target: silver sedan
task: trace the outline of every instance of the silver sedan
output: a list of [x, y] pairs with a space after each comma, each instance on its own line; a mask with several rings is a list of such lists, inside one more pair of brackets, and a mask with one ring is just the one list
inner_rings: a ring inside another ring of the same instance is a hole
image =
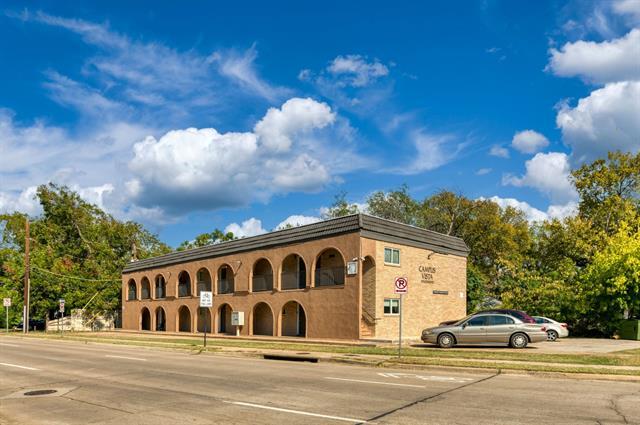
[[457, 344], [506, 344], [514, 348], [524, 348], [530, 343], [542, 342], [547, 340], [546, 328], [538, 324], [525, 323], [515, 317], [504, 314], [480, 314], [467, 317], [453, 324], [428, 328], [422, 331], [422, 342], [437, 344], [443, 348], [449, 348]]

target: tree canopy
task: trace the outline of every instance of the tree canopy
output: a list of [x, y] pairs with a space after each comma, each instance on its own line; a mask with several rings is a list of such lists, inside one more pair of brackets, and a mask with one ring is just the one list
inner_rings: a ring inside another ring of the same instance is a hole
[[[504, 208], [488, 199], [471, 199], [459, 193], [443, 190], [421, 199], [413, 198], [407, 186], [371, 194], [364, 205], [347, 202], [346, 192], [338, 193], [333, 205], [322, 214], [325, 219], [352, 214], [364, 210], [370, 214], [462, 238], [470, 248], [467, 272], [467, 305], [470, 313], [495, 302], [533, 314], [546, 315], [571, 324], [576, 334], [611, 335], [624, 317], [640, 316], [640, 154], [612, 152], [606, 157], [572, 170], [571, 178], [579, 197], [577, 211], [569, 217], [529, 223], [522, 211], [511, 207]], [[64, 298], [69, 309], [86, 307], [86, 312], [114, 312], [120, 308], [121, 271], [133, 257], [141, 259], [170, 252], [172, 249], [138, 223], [118, 220], [86, 201], [67, 187], [50, 184], [38, 187], [37, 196], [43, 214], [30, 218], [31, 272], [31, 318], [51, 317], [59, 298]], [[0, 297], [12, 297], [14, 305], [22, 305], [26, 215], [16, 212], [0, 215]], [[184, 250], [235, 239], [234, 234], [215, 229], [182, 243], [177, 249]], [[17, 324], [21, 319], [21, 309], [13, 308], [10, 323]]]

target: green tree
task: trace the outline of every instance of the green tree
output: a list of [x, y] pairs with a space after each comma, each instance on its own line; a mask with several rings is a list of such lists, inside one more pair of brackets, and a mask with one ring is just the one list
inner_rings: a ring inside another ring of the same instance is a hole
[[355, 214], [359, 212], [358, 206], [354, 204], [349, 203], [346, 198], [346, 192], [343, 191], [337, 194], [336, 195], [333, 203], [325, 213], [323, 213], [323, 219], [328, 219], [340, 217]]
[[616, 233], [620, 223], [624, 221], [628, 221], [630, 217], [637, 217], [640, 212], [640, 152], [634, 155], [617, 151], [608, 153], [607, 159], [599, 159], [589, 164], [584, 165], [572, 172], [572, 179], [580, 196], [579, 209], [580, 216], [592, 222], [593, 230], [602, 231], [609, 235]]
[[640, 317], [640, 227], [637, 223], [632, 228], [622, 221], [619, 231], [611, 237], [606, 246], [595, 254], [593, 261], [587, 268], [580, 279], [580, 292], [584, 298], [585, 327], [591, 330], [603, 331], [607, 334], [611, 334], [616, 328], [626, 312], [630, 317]]
[[179, 251], [201, 247], [210, 245], [226, 241], [237, 239], [231, 231], [226, 233], [216, 228], [212, 232], [208, 233], [204, 233], [197, 236], [194, 240], [190, 241], [185, 241], [180, 244], [177, 249]]
[[408, 191], [408, 187], [405, 184], [398, 189], [388, 192], [378, 191], [372, 194], [367, 200], [367, 211], [374, 216], [407, 224], [416, 225], [418, 221], [418, 204], [411, 196]]
[[[161, 242], [138, 223], [119, 221], [97, 207], [82, 200], [78, 194], [63, 186], [51, 184], [38, 187], [37, 196], [43, 210], [42, 216], [31, 218], [30, 234], [31, 244], [31, 281], [30, 314], [32, 318], [46, 318], [56, 309], [58, 298], [65, 298], [68, 309], [81, 308], [93, 297], [91, 304], [87, 306], [87, 312], [110, 312], [119, 308], [121, 287], [120, 280], [121, 271], [132, 258], [132, 250], [137, 258], [144, 258], [170, 252], [170, 248]], [[19, 213], [0, 215], [2, 238], [0, 248], [0, 281], [3, 289], [15, 295], [14, 304], [22, 304], [22, 295], [24, 271], [25, 227], [26, 216]]]
[[462, 235], [464, 225], [470, 221], [475, 209], [476, 203], [460, 194], [456, 194], [450, 191], [443, 190], [424, 199], [419, 208], [417, 224], [421, 227], [449, 235], [458, 236]]

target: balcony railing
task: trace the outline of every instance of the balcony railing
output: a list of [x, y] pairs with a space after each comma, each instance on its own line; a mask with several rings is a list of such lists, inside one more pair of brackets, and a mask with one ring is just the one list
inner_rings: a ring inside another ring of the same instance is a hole
[[273, 275], [258, 275], [253, 277], [253, 282], [252, 291], [254, 292], [267, 291], [271, 291], [273, 288]]
[[224, 280], [219, 280], [218, 283], [218, 294], [226, 294], [233, 293], [234, 291], [234, 282], [235, 281], [226, 279]]
[[281, 275], [281, 286], [282, 290], [301, 289], [305, 288], [306, 284], [306, 273], [302, 272], [302, 273], [293, 271], [295, 272], [283, 272]]
[[178, 296], [181, 297], [186, 297], [190, 296], [190, 289], [188, 284], [179, 284], [178, 289]]
[[210, 282], [206, 282], [202, 281], [197, 283], [197, 295], [199, 296], [201, 291], [211, 291], [211, 284]]
[[324, 267], [322, 268], [316, 268], [315, 273], [315, 287], [324, 286], [344, 285], [345, 279], [345, 267]]
[[158, 299], [162, 299], [166, 297], [165, 287], [163, 286], [156, 286], [155, 291], [155, 298]]

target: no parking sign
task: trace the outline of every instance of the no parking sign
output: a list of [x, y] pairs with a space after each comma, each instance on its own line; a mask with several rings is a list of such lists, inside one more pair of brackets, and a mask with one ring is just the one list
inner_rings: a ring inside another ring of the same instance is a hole
[[404, 294], [408, 293], [408, 279], [405, 277], [396, 277], [395, 280], [394, 285], [395, 293], [398, 294]]

